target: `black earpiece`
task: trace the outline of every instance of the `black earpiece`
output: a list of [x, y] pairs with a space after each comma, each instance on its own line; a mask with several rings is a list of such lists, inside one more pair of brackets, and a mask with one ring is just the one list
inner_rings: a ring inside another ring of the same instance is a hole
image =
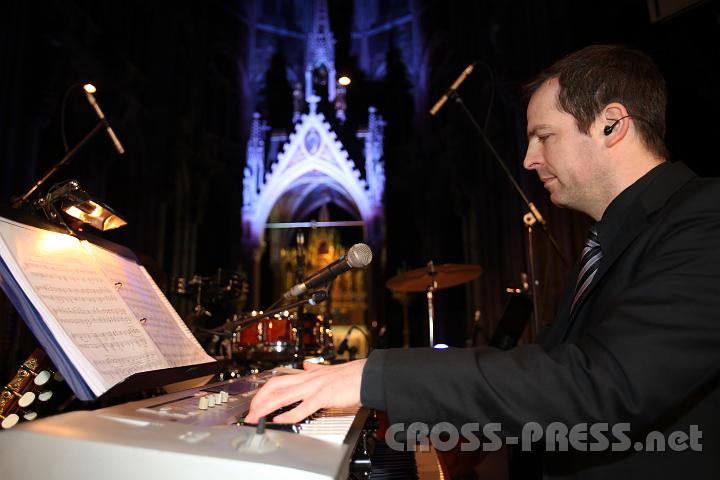
[[609, 136], [612, 132], [617, 123], [626, 118], [630, 117], [632, 115], [626, 115], [614, 121], [614, 123], [608, 126], [604, 126], [603, 132], [605, 136]]

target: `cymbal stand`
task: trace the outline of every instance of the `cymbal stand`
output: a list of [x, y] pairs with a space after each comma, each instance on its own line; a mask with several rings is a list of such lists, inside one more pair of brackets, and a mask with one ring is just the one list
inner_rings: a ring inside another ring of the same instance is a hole
[[426, 294], [428, 305], [429, 338], [430, 347], [433, 347], [433, 337], [434, 315], [434, 293], [437, 289], [437, 282], [436, 277], [437, 273], [435, 269], [433, 261], [432, 260], [427, 263], [428, 273], [432, 279], [431, 284], [427, 287]]

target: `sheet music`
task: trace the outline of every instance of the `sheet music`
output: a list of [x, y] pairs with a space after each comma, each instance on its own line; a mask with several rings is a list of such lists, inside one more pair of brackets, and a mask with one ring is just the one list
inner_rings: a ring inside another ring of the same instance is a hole
[[118, 292], [136, 317], [143, 320], [142, 325], [167, 360], [170, 366], [179, 366], [210, 362], [215, 360], [207, 355], [180, 317], [144, 268], [135, 262], [90, 243], [82, 242], [94, 257], [111, 283], [119, 286]]
[[92, 257], [80, 244], [79, 240], [71, 236], [43, 230], [0, 219], [0, 253], [28, 297], [33, 301], [48, 327], [81, 373], [95, 394], [99, 395], [132, 374], [142, 371], [164, 368], [169, 366], [157, 347], [115, 289], [109, 282]]

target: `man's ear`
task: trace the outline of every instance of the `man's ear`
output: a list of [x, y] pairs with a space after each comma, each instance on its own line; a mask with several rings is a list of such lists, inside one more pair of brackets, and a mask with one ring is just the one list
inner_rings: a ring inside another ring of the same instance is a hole
[[606, 137], [604, 141], [606, 147], [611, 148], [623, 139], [627, 134], [630, 124], [630, 120], [628, 112], [624, 105], [620, 103], [614, 102], [607, 105], [602, 111], [598, 123], [600, 124], [598, 128], [602, 128], [603, 134]]

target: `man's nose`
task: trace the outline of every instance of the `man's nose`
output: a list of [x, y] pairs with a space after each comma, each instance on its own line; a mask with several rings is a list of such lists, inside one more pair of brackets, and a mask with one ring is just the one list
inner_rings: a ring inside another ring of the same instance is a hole
[[524, 168], [528, 170], [536, 170], [541, 162], [541, 155], [534, 151], [530, 145], [526, 152], [523, 163]]

